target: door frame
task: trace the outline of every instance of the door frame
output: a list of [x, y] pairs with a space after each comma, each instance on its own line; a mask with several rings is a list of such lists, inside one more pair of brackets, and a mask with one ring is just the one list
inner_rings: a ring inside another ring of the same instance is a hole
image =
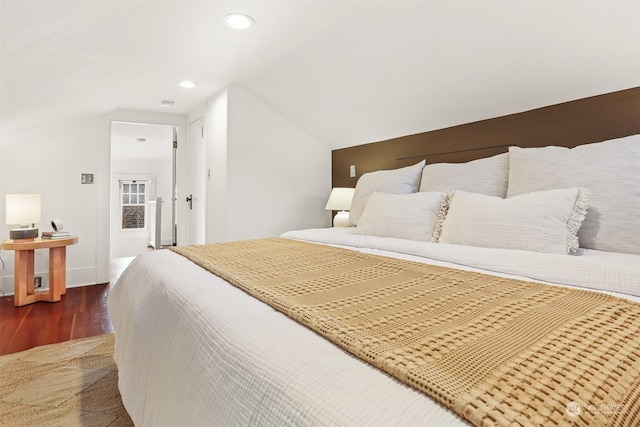
[[[118, 123], [134, 124], [144, 126], [162, 126], [172, 128], [172, 146], [168, 149], [172, 149], [171, 191], [171, 214], [172, 234], [171, 239], [174, 246], [178, 243], [178, 236], [184, 230], [179, 230], [178, 226], [180, 218], [184, 218], [185, 214], [180, 213], [178, 200], [179, 186], [179, 182], [183, 180], [182, 176], [187, 169], [186, 167], [180, 165], [179, 159], [182, 153], [179, 150], [180, 145], [179, 141], [180, 125], [172, 123], [164, 123], [153, 121], [145, 121], [121, 119], [115, 119], [111, 118], [109, 124], [109, 155], [111, 160], [112, 148], [112, 134], [113, 124]], [[112, 229], [111, 215], [114, 208], [112, 199], [113, 189], [112, 190], [114, 176], [110, 160], [109, 165], [109, 197], [108, 212], [109, 226], [108, 231], [109, 251], [107, 251], [111, 260], [111, 238], [113, 233], [118, 231]]]
[[[96, 260], [95, 283], [108, 283], [110, 279], [111, 260], [110, 253], [110, 187], [112, 170], [110, 161], [111, 149], [111, 122], [116, 121], [151, 124], [169, 125], [177, 127], [178, 141], [187, 141], [188, 117], [184, 115], [146, 111], [124, 110], [115, 110], [106, 114], [100, 118], [103, 130], [98, 136], [100, 142], [96, 148], [96, 158], [100, 159], [95, 165], [96, 179], [95, 183], [96, 203], [98, 207], [96, 218]], [[187, 185], [187, 157], [184, 152], [189, 145], [179, 144], [177, 155], [176, 173], [177, 179], [177, 197], [178, 201], [188, 192]], [[177, 203], [177, 245], [186, 245], [186, 219], [187, 214], [184, 204]]]
[[[188, 127], [189, 142], [188, 159], [188, 196], [192, 198], [190, 205], [193, 209], [187, 208], [187, 240], [188, 244], [201, 244], [206, 242], [206, 199], [207, 177], [210, 177], [210, 171], [207, 170], [207, 157], [205, 125], [205, 116], [198, 116], [189, 122]], [[193, 137], [195, 131], [200, 134], [201, 144], [197, 144]], [[200, 132], [198, 130], [195, 126], [200, 126]], [[197, 159], [199, 164], [194, 164]]]

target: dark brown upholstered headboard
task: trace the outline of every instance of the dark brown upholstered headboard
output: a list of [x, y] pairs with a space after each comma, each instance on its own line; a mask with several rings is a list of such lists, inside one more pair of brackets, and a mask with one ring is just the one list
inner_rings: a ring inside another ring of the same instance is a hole
[[[411, 165], [425, 158], [428, 164], [444, 162], [459, 163], [490, 156], [508, 151], [508, 146], [535, 147], [551, 145], [571, 147], [640, 133], [640, 87], [629, 89], [568, 102], [510, 115], [378, 142], [336, 150], [332, 151], [332, 177], [333, 187], [354, 187], [359, 177], [364, 173], [384, 169], [391, 169]], [[349, 178], [349, 165], [356, 165], [356, 178]]]

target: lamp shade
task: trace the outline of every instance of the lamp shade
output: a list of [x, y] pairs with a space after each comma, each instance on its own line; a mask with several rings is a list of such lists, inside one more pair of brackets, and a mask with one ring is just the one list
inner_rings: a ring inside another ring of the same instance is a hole
[[6, 225], [25, 225], [37, 223], [41, 221], [41, 196], [38, 194], [6, 194]]
[[352, 200], [355, 190], [354, 188], [333, 188], [330, 195], [327, 203], [325, 209], [328, 210], [346, 211], [350, 210]]

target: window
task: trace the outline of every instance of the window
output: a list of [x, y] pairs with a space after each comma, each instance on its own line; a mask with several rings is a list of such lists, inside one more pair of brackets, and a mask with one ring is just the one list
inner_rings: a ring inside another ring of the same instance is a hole
[[121, 193], [120, 194], [122, 217], [122, 230], [138, 230], [147, 228], [145, 220], [147, 181], [128, 181], [124, 180], [120, 182]]

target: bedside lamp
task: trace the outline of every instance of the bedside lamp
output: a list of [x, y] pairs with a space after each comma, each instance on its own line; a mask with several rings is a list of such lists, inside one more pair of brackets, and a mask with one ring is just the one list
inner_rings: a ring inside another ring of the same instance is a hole
[[348, 227], [349, 210], [350, 210], [352, 200], [355, 190], [354, 188], [333, 188], [325, 208], [326, 210], [339, 211], [334, 218], [333, 223], [333, 227]]
[[41, 196], [38, 194], [6, 194], [6, 225], [20, 225], [20, 228], [10, 229], [10, 239], [16, 240], [27, 239], [33, 239], [38, 237], [38, 230], [34, 224], [41, 221]]

